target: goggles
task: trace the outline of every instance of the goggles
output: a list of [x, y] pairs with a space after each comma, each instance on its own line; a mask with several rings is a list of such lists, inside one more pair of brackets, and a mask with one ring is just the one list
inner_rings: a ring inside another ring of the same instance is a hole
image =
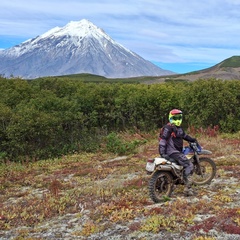
[[172, 116], [172, 119], [175, 120], [182, 120], [182, 115], [176, 115]]

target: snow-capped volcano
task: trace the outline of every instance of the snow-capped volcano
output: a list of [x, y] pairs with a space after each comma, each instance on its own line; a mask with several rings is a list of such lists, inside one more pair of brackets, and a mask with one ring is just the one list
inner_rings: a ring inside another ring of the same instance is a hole
[[172, 74], [170, 71], [164, 70], [145, 60], [138, 55], [120, 45], [112, 39], [101, 29], [96, 26], [88, 20], [84, 19], [80, 21], [72, 21], [63, 27], [56, 27], [37, 37], [26, 41], [21, 44], [5, 50], [0, 51], [0, 74], [4, 76], [18, 76], [24, 78], [33, 78], [47, 76], [55, 76], [80, 73], [89, 73], [114, 78], [122, 78], [142, 76], [156, 76]]

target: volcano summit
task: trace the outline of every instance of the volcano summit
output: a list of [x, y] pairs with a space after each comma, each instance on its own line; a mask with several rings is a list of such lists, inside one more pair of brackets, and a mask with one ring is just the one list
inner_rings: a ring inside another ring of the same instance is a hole
[[33, 78], [48, 76], [54, 76], [83, 73], [88, 73], [103, 76], [109, 78], [124, 78], [144, 76], [160, 76], [173, 74], [173, 72], [166, 70], [160, 68], [119, 44], [108, 36], [105, 32], [86, 19], [79, 21], [72, 21], [63, 27], [56, 27], [37, 37], [24, 42], [11, 48], [0, 51], [0, 75], [7, 77], [12, 76], [30, 79]]

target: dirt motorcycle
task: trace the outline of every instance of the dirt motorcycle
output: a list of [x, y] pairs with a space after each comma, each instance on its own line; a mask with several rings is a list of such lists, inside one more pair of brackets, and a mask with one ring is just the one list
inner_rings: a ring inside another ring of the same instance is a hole
[[[184, 185], [183, 174], [184, 170], [182, 166], [180, 165], [173, 159], [167, 160], [165, 158], [157, 157], [153, 158], [147, 160], [146, 169], [147, 173], [151, 175], [149, 182], [149, 194], [154, 203], [158, 203], [164, 201], [171, 196], [172, 192], [178, 184]], [[189, 143], [189, 146], [183, 148], [183, 152], [193, 164], [193, 176], [192, 174], [193, 185], [199, 185], [210, 184], [212, 180], [216, 174], [216, 165], [214, 161], [210, 158], [206, 157], [201, 157], [198, 155], [209, 155], [213, 153], [208, 150], [203, 149], [198, 143]]]

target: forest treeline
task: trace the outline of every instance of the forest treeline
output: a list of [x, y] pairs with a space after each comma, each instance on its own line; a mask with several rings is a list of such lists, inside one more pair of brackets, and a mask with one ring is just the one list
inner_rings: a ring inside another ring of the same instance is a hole
[[113, 132], [137, 129], [144, 132], [156, 130], [168, 121], [168, 111], [173, 108], [180, 108], [184, 113], [184, 125], [204, 128], [216, 126], [223, 132], [236, 132], [240, 130], [240, 81], [236, 80], [226, 81], [213, 79], [203, 80], [198, 80], [194, 82], [174, 82], [154, 84], [92, 83], [86, 83], [74, 80], [54, 78], [44, 78], [30, 81], [19, 79], [10, 79], [0, 78], [0, 91], [1, 95], [0, 102], [0, 158], [7, 158], [11, 160], [16, 160], [27, 158], [31, 160], [49, 158], [74, 152], [89, 151], [95, 151], [100, 147], [103, 140]]

